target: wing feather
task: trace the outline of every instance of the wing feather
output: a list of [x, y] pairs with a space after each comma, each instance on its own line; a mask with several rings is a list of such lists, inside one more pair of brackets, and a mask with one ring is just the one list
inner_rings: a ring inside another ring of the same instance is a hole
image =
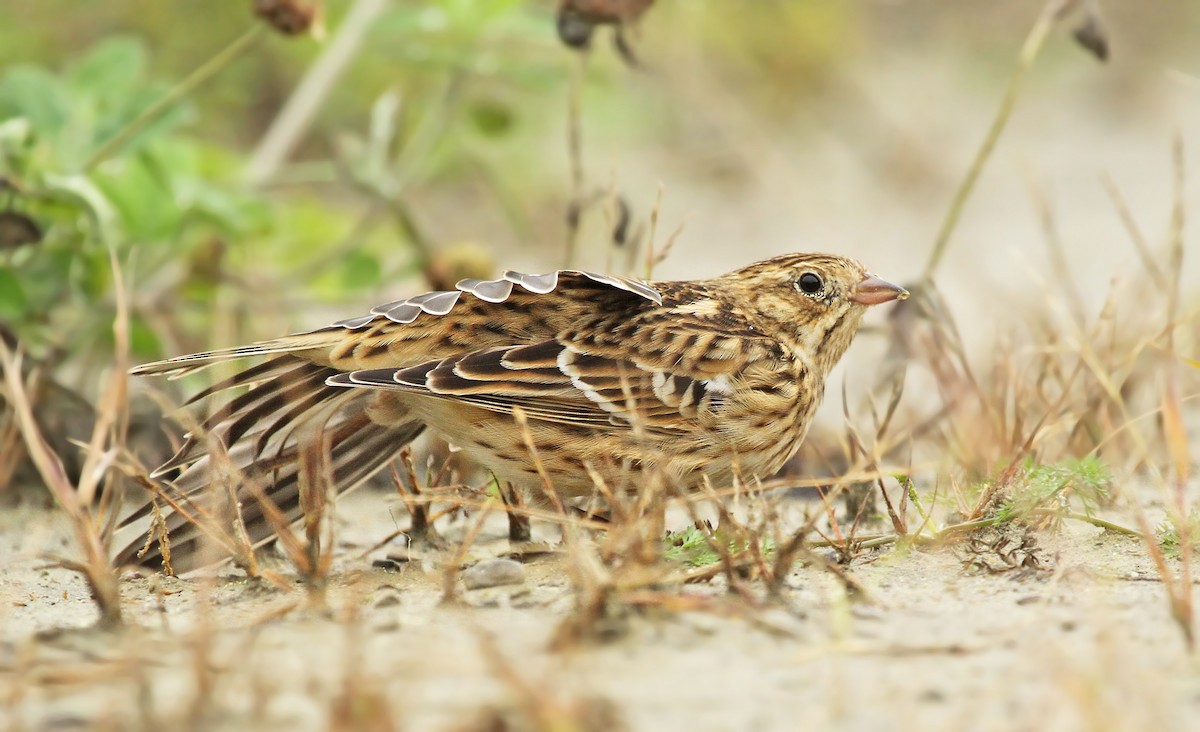
[[465, 294], [489, 303], [501, 303], [511, 299], [517, 290], [537, 295], [548, 294], [559, 288], [586, 290], [619, 290], [660, 306], [664, 300], [662, 294], [650, 285], [635, 279], [575, 270], [561, 270], [543, 274], [528, 274], [512, 271], [506, 271], [500, 279], [490, 280], [470, 278], [459, 281], [454, 291], [434, 291], [377, 306], [369, 314], [341, 320], [328, 327], [311, 332], [320, 333], [332, 329], [360, 330], [382, 318], [401, 325], [410, 324], [423, 314], [438, 316], [449, 314]]
[[554, 339], [533, 344], [486, 349], [399, 369], [369, 369], [337, 374], [326, 381], [330, 385], [354, 388], [397, 390], [432, 398], [447, 399], [509, 415], [519, 408], [530, 418], [598, 430], [628, 429], [636, 421], [648, 429], [671, 431], [688, 428], [684, 421], [697, 419], [720, 405], [727, 383], [714, 379], [701, 379], [671, 370], [672, 359], [664, 356], [665, 366], [657, 369], [647, 366], [643, 358], [639, 363], [583, 351]]

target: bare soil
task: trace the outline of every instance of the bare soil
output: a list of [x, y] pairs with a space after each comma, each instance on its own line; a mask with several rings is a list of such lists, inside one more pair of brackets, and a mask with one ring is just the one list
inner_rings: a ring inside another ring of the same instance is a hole
[[[576, 608], [567, 560], [561, 552], [527, 558], [525, 584], [461, 592], [459, 604], [442, 604], [442, 573], [433, 562], [412, 561], [395, 569], [374, 567], [371, 560], [397, 548], [363, 552], [394, 528], [383, 494], [364, 492], [347, 497], [337, 508], [341, 537], [326, 612], [308, 607], [305, 587], [285, 591], [227, 570], [211, 580], [129, 576], [123, 583], [122, 599], [129, 628], [110, 633], [88, 629], [98, 616], [81, 578], [37, 556], [66, 549], [61, 515], [28, 507], [6, 510], [0, 518], [0, 540], [7, 568], [0, 580], [0, 726], [7, 729], [172, 728], [201, 722], [208, 729], [385, 728], [387, 723], [409, 730], [500, 729], [656, 729], [1085, 730], [1183, 729], [1200, 715], [1200, 677], [1169, 611], [1162, 585], [1141, 541], [1080, 524], [1036, 536], [1036, 568], [1012, 569], [984, 546], [868, 553], [851, 564], [847, 573], [867, 591], [857, 599], [820, 563], [797, 567], [787, 580], [784, 601], [755, 607], [729, 593], [723, 578], [667, 590], [681, 601], [616, 612], [609, 638], [552, 650], [555, 633]], [[472, 558], [503, 551], [503, 521], [489, 525]]]

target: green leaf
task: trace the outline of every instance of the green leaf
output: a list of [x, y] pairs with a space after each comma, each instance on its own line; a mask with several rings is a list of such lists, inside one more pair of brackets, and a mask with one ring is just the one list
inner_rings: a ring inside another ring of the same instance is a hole
[[47, 175], [45, 181], [47, 191], [60, 199], [82, 206], [90, 215], [94, 235], [103, 240], [111, 236], [117, 217], [111, 201], [102, 189], [93, 183], [91, 179], [82, 175]]
[[15, 266], [19, 269], [19, 274], [26, 299], [29, 304], [29, 309], [35, 311], [47, 306], [58, 297], [61, 289], [64, 285], [70, 268], [70, 262], [80, 245], [77, 240], [66, 242], [46, 242], [43, 246], [27, 249], [28, 257]]
[[[118, 133], [148, 107], [157, 102], [164, 92], [156, 85], [138, 89], [121, 99], [113, 100], [113, 105], [106, 109], [102, 118], [97, 121], [95, 146], [98, 146]], [[165, 134], [193, 117], [194, 112], [187, 100], [183, 100], [147, 124], [126, 141], [118, 155], [126, 156], [144, 149], [149, 142], [160, 140]]]
[[67, 94], [59, 80], [45, 69], [32, 66], [16, 66], [9, 69], [0, 81], [0, 119], [23, 117], [28, 119], [33, 129], [44, 135], [53, 136], [63, 129], [70, 115], [70, 106]]
[[[663, 537], [665, 558], [670, 561], [682, 562], [694, 567], [713, 565], [721, 560], [721, 555], [713, 548], [712, 543], [725, 542], [731, 554], [735, 554], [750, 548], [748, 543], [724, 538], [720, 531], [710, 537], [707, 532], [695, 526], [690, 526], [678, 531], [669, 532]], [[759, 546], [764, 555], [775, 551], [775, 541], [769, 537], [763, 537]]]
[[33, 131], [29, 119], [21, 116], [0, 122], [0, 153], [23, 149], [30, 145], [33, 139]]
[[144, 78], [147, 65], [147, 54], [144, 46], [136, 37], [120, 36], [107, 39], [93, 47], [70, 74], [71, 85], [79, 92], [102, 97], [114, 102], [118, 102], [140, 86]]
[[15, 319], [22, 317], [26, 311], [27, 302], [21, 282], [14, 271], [6, 267], [0, 267], [0, 317]]

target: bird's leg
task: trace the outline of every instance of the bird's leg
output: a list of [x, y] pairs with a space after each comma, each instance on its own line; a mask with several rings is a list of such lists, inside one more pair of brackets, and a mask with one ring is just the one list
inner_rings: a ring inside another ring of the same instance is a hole
[[410, 452], [405, 452], [400, 456], [406, 470], [408, 481], [402, 480], [394, 465], [392, 467], [392, 476], [394, 484], [410, 515], [411, 521], [408, 533], [410, 549], [414, 547], [442, 550], [448, 546], [447, 542], [438, 534], [430, 518], [431, 502], [424, 499], [417, 479]]
[[529, 516], [521, 511], [525, 504], [522, 494], [509, 482], [498, 482], [499, 494], [506, 508], [509, 529], [508, 536], [510, 543], [516, 545], [532, 543], [531, 523]]

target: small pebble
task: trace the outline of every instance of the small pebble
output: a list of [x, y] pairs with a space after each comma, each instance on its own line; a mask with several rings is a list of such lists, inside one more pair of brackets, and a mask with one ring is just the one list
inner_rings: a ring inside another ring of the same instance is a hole
[[523, 585], [508, 585], [504, 586], [480, 588], [471, 591], [462, 600], [471, 607], [484, 608], [508, 608], [515, 607], [520, 603], [525, 601], [530, 595], [530, 589]]
[[941, 690], [935, 689], [927, 689], [919, 695], [919, 699], [924, 702], [937, 703], [946, 701], [946, 695]]
[[400, 561], [392, 556], [374, 559], [372, 562], [372, 567], [393, 571], [398, 571], [402, 569], [406, 566], [406, 562]]
[[481, 561], [463, 571], [461, 576], [464, 585], [468, 590], [472, 590], [499, 586], [521, 584], [525, 582], [525, 570], [523, 565], [515, 560], [502, 558], [494, 558]]
[[379, 598], [374, 602], [374, 607], [379, 608], [383, 608], [399, 606], [401, 603], [400, 593], [394, 590], [390, 590], [380, 594]]

